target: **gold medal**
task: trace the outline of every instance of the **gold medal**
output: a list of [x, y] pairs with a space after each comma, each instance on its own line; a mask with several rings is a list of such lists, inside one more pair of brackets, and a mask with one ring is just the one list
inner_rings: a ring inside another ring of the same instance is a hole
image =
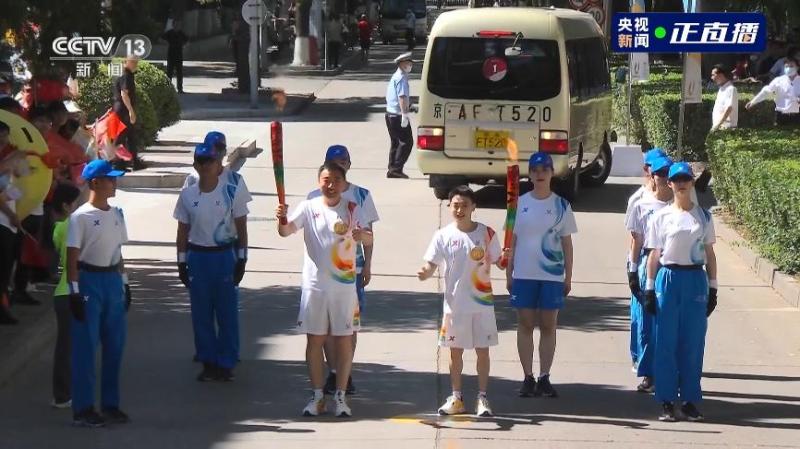
[[347, 233], [348, 227], [344, 222], [340, 221], [339, 221], [334, 224], [334, 232], [339, 235], [343, 235]]
[[476, 246], [470, 252], [470, 257], [475, 261], [479, 261], [484, 258], [485, 253], [482, 247]]

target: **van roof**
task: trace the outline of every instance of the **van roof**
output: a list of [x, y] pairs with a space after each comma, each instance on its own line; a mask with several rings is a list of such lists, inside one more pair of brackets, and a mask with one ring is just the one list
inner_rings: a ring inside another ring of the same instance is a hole
[[[522, 32], [525, 38], [551, 38], [560, 33], [554, 28], [559, 21], [562, 25], [568, 22], [573, 24], [580, 23], [583, 30], [582, 35], [573, 37], [592, 37], [602, 34], [593, 17], [589, 14], [571, 9], [563, 8], [504, 7], [500, 8], [486, 7], [488, 8], [466, 8], [445, 12], [438, 16], [431, 31], [432, 36], [436, 35], [470, 37], [482, 30]], [[574, 30], [576, 27], [568, 27]]]

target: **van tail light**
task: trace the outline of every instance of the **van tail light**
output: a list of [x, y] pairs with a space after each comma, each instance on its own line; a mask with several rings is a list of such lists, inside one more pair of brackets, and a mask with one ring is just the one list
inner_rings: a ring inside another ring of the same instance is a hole
[[540, 151], [553, 154], [567, 154], [569, 151], [568, 132], [564, 131], [540, 131], [539, 148]]
[[444, 128], [440, 127], [419, 127], [417, 135], [417, 145], [418, 149], [440, 151], [444, 150]]
[[516, 36], [516, 33], [511, 31], [491, 30], [478, 31], [477, 36], [480, 37], [511, 37]]

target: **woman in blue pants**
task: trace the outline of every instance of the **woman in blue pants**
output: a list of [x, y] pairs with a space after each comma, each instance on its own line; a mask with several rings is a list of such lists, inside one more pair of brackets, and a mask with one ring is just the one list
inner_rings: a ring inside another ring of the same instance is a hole
[[652, 249], [647, 265], [647, 275], [644, 308], [646, 312], [656, 316], [655, 381], [655, 397], [662, 405], [661, 421], [676, 421], [677, 405], [684, 417], [691, 421], [699, 421], [704, 418], [696, 406], [702, 398], [701, 380], [707, 319], [717, 305], [717, 266], [713, 245], [715, 241], [714, 227], [711, 214], [694, 203], [691, 196], [694, 185], [692, 169], [685, 161], [671, 165], [669, 172], [669, 184], [674, 194], [673, 204], [658, 211], [649, 222], [645, 246]]

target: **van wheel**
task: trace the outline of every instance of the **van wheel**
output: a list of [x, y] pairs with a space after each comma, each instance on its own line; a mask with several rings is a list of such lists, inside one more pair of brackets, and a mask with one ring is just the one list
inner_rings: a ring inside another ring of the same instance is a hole
[[588, 170], [580, 174], [580, 183], [585, 186], [590, 187], [598, 187], [603, 185], [606, 181], [610, 173], [612, 164], [612, 155], [610, 145], [605, 141], [601, 146], [599, 154], [596, 160]]
[[435, 197], [440, 200], [447, 200], [449, 196], [450, 189], [446, 187], [434, 187], [433, 189]]

